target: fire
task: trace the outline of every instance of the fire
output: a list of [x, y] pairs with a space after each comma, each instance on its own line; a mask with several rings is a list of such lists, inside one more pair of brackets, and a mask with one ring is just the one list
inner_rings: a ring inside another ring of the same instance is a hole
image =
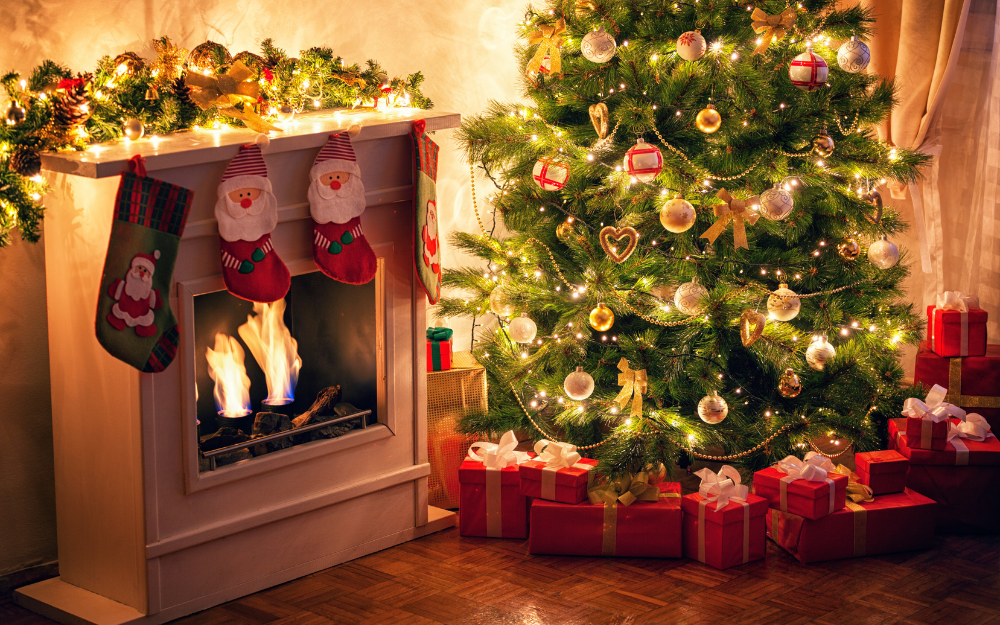
[[249, 392], [250, 384], [244, 364], [244, 351], [236, 339], [218, 332], [215, 336], [215, 348], [207, 348], [206, 355], [210, 375], [215, 383], [214, 396], [217, 412], [226, 418], [237, 418], [245, 416], [251, 412]]
[[270, 304], [254, 303], [253, 308], [255, 315], [248, 316], [247, 322], [238, 328], [239, 334], [264, 372], [268, 389], [268, 397], [263, 403], [273, 405], [284, 405], [292, 402], [302, 362], [297, 352], [297, 341], [291, 337], [289, 330], [284, 324], [283, 317], [286, 305], [284, 299]]

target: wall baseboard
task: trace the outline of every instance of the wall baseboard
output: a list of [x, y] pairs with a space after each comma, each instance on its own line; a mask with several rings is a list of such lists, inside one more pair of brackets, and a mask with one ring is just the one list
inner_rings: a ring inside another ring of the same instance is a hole
[[0, 604], [12, 601], [14, 590], [23, 586], [36, 583], [59, 575], [58, 562], [53, 561], [32, 566], [0, 576]]

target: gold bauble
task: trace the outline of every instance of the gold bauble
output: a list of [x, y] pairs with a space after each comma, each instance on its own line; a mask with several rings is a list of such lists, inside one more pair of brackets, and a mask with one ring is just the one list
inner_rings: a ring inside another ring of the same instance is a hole
[[793, 398], [799, 395], [802, 389], [800, 380], [793, 370], [789, 368], [779, 377], [778, 390], [782, 396], [788, 398]]
[[854, 261], [860, 254], [861, 248], [858, 242], [852, 237], [847, 237], [837, 245], [837, 252], [840, 257], [848, 261]]
[[126, 137], [130, 140], [135, 141], [143, 137], [145, 132], [143, 123], [140, 120], [132, 118], [125, 121], [123, 125], [123, 131]]
[[508, 317], [512, 315], [514, 311], [514, 307], [508, 295], [498, 286], [491, 293], [489, 297], [489, 304], [491, 311], [502, 317]]
[[598, 303], [598, 306], [591, 311], [589, 317], [589, 322], [593, 329], [603, 332], [609, 330], [613, 325], [615, 320], [615, 316], [612, 310], [602, 303]]
[[113, 62], [116, 69], [116, 74], [121, 75], [134, 76], [142, 70], [145, 66], [145, 61], [134, 52], [127, 51], [116, 56]]
[[238, 61], [243, 63], [247, 68], [254, 72], [259, 74], [263, 68], [264, 60], [262, 57], [248, 51], [242, 51], [233, 57], [232, 62], [234, 63]]
[[276, 116], [279, 121], [286, 122], [290, 121], [294, 118], [295, 112], [294, 108], [287, 104], [283, 104], [276, 108]]
[[683, 233], [692, 227], [696, 220], [696, 214], [693, 206], [684, 199], [682, 195], [678, 194], [674, 198], [666, 202], [660, 210], [659, 217], [662, 226], [668, 231], [672, 233]]
[[720, 115], [713, 105], [709, 104], [707, 107], [699, 112], [696, 118], [696, 127], [702, 132], [710, 134], [716, 132], [721, 126], [722, 120]]
[[567, 242], [571, 239], [574, 234], [574, 229], [572, 224], [568, 221], [564, 221], [557, 226], [556, 231], [556, 236], [560, 241]]
[[223, 45], [210, 41], [206, 41], [193, 49], [188, 56], [187, 61], [188, 65], [195, 71], [206, 72], [214, 72], [220, 64], [225, 65], [229, 64], [232, 60], [230, 53]]
[[824, 158], [829, 157], [834, 152], [834, 142], [824, 129], [823, 131], [813, 139], [812, 146], [813, 152], [818, 156]]

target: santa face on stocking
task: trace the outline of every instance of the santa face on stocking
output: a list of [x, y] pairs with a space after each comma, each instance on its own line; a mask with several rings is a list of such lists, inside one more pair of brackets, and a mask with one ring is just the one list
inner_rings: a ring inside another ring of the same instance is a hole
[[163, 305], [159, 290], [152, 288], [152, 277], [155, 271], [155, 262], [161, 256], [158, 250], [150, 254], [136, 254], [132, 259], [130, 268], [123, 279], [116, 280], [110, 285], [108, 295], [116, 301], [106, 319], [114, 328], [120, 331], [128, 327], [134, 328], [137, 335], [143, 337], [153, 336], [156, 332], [154, 321], [154, 311]]
[[318, 223], [336, 223], [341, 224], [361, 215], [365, 209], [365, 190], [359, 175], [348, 171], [328, 171], [313, 178], [307, 193], [313, 217]]
[[421, 234], [421, 238], [424, 244], [423, 255], [423, 259], [425, 266], [429, 267], [434, 273], [440, 275], [440, 247], [438, 239], [438, 224], [436, 206], [436, 202], [430, 199], [426, 204], [426, 223], [423, 227]]
[[277, 224], [277, 202], [268, 179], [258, 176], [240, 176], [223, 182], [220, 186], [220, 194], [216, 205], [215, 212], [222, 238], [228, 241], [255, 241], [273, 230]]

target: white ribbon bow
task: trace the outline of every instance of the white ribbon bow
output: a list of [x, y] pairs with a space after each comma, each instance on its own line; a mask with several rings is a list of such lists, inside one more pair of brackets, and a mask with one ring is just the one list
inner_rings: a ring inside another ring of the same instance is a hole
[[583, 458], [576, 450], [576, 446], [571, 444], [546, 440], [543, 439], [535, 443], [534, 448], [536, 455], [536, 460], [545, 461], [548, 468], [556, 469], [572, 467]]
[[717, 474], [708, 468], [704, 468], [694, 473], [702, 479], [699, 489], [699, 494], [708, 502], [717, 501], [716, 510], [720, 510], [727, 506], [730, 500], [746, 501], [748, 493], [748, 487], [741, 484], [741, 477], [738, 471], [730, 465], [723, 465]]
[[976, 295], [957, 291], [946, 291], [937, 296], [937, 301], [936, 308], [943, 310], [951, 310], [967, 312], [971, 309], [980, 309], [978, 298]]
[[833, 472], [835, 467], [830, 459], [811, 451], [801, 459], [791, 455], [778, 462], [776, 466], [778, 470], [787, 474], [792, 480], [803, 479], [809, 481], [826, 481], [828, 472]]
[[971, 413], [966, 415], [962, 423], [950, 425], [948, 436], [949, 441], [957, 437], [963, 438], [978, 442], [982, 442], [988, 437], [992, 435], [990, 424], [982, 416], [977, 413]]
[[[468, 458], [485, 464], [487, 469], [500, 469], [521, 464], [531, 459], [528, 453], [514, 450], [518, 443], [514, 431], [510, 430], [501, 436], [499, 443], [483, 442], [476, 442], [471, 445], [468, 452]], [[476, 453], [477, 449], [486, 453], [480, 455]]]
[[967, 416], [965, 411], [955, 405], [943, 401], [947, 394], [947, 389], [939, 385], [934, 385], [927, 395], [925, 402], [915, 398], [907, 398], [904, 403], [902, 414], [910, 418], [916, 418], [939, 422], [944, 421], [951, 417], [965, 421]]

